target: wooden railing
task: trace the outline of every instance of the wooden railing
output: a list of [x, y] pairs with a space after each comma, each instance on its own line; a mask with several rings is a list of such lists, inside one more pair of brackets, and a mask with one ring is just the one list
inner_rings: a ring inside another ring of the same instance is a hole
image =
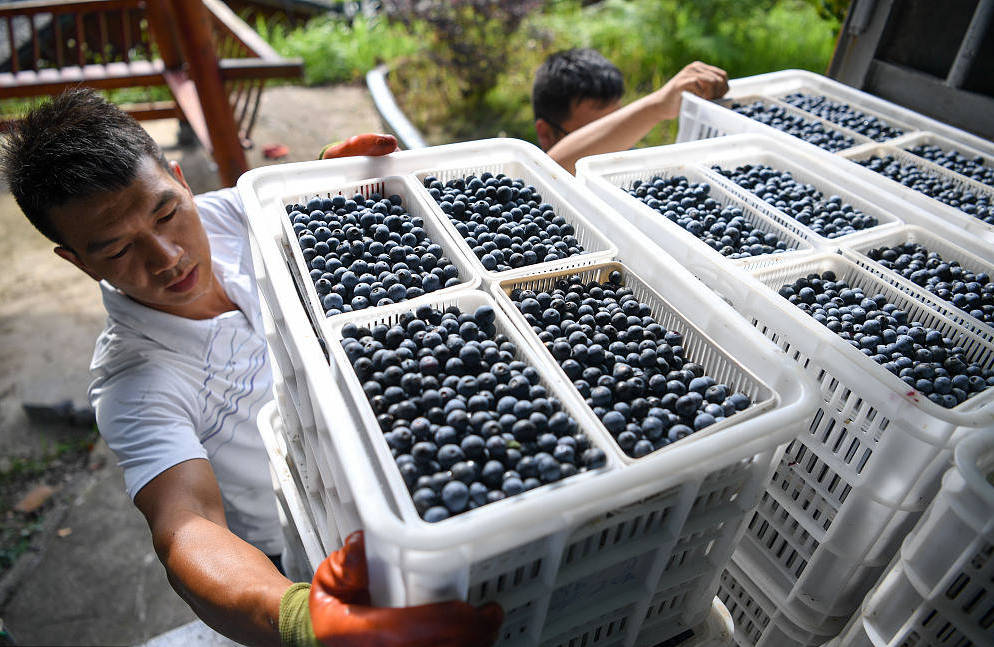
[[[101, 89], [168, 87], [171, 92], [128, 105], [124, 108], [138, 119], [177, 117], [185, 118], [206, 148], [216, 156], [224, 182], [231, 183], [246, 166], [241, 148], [249, 145], [263, 87], [267, 79], [300, 77], [303, 68], [299, 60], [282, 58], [220, 0], [75, 0], [67, 2], [29, 0], [0, 5], [0, 44], [9, 48], [7, 61], [0, 60], [0, 100], [50, 95], [79, 84]], [[0, 112], [0, 125], [19, 116]], [[225, 110], [230, 111], [235, 126], [227, 128]]]

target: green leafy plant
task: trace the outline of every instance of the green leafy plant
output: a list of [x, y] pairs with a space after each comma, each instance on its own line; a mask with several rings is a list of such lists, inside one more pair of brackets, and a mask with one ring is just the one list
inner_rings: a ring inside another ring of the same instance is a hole
[[305, 26], [291, 29], [280, 23], [270, 24], [260, 18], [256, 23], [256, 29], [282, 56], [299, 57], [304, 61], [304, 82], [310, 85], [329, 83], [358, 81], [370, 70], [383, 61], [395, 60], [418, 51], [421, 47], [417, 35], [378, 16], [370, 18], [359, 15], [350, 21], [338, 16], [330, 15], [310, 20]]

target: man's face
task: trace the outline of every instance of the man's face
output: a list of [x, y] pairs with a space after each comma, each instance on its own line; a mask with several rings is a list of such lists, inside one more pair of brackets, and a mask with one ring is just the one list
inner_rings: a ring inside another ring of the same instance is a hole
[[177, 165], [172, 166], [177, 177], [171, 175], [149, 156], [140, 163], [135, 180], [123, 189], [73, 201], [51, 210], [49, 217], [65, 243], [56, 249], [56, 253], [73, 263], [96, 280], [105, 280], [136, 301], [156, 309], [178, 315], [196, 318], [201, 302], [213, 286], [210, 247], [189, 188], [184, 181]]
[[581, 99], [573, 103], [572, 108], [568, 116], [560, 124], [553, 124], [541, 118], [536, 121], [536, 129], [538, 133], [540, 145], [544, 150], [548, 150], [566, 135], [575, 131], [590, 123], [615, 111], [621, 107], [621, 98], [604, 102], [598, 99]]

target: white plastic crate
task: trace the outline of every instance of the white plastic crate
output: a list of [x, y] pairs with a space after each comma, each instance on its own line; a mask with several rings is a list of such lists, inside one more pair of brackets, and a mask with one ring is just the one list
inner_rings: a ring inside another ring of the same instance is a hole
[[[750, 266], [754, 267], [785, 262], [790, 258], [811, 251], [813, 233], [795, 220], [759, 201], [747, 202], [730, 190], [723, 178], [719, 180], [704, 167], [693, 164], [683, 164], [664, 147], [628, 151], [610, 156], [600, 156], [579, 160], [578, 173], [597, 195], [643, 232], [644, 236], [671, 255], [678, 263], [697, 274], [702, 265]], [[667, 178], [682, 176], [692, 183], [707, 182], [711, 187], [710, 196], [722, 205], [733, 204], [742, 208], [744, 218], [765, 233], [773, 233], [789, 247], [784, 252], [734, 260], [724, 257], [717, 251], [628, 192], [636, 180], [647, 181], [656, 176]], [[611, 157], [609, 163], [596, 164], [607, 157]]]
[[994, 264], [989, 260], [985, 260], [960, 247], [953, 242], [938, 236], [920, 227], [906, 226], [872, 237], [865, 238], [850, 248], [856, 253], [851, 257], [857, 264], [874, 273], [884, 277], [892, 284], [926, 302], [952, 320], [960, 324], [971, 328], [980, 336], [990, 341], [994, 341], [994, 327], [973, 317], [966, 312], [893, 271], [887, 269], [869, 257], [869, 252], [876, 249], [907, 244], [920, 244], [930, 252], [937, 253], [946, 262], [957, 262], [964, 268], [975, 273], [985, 272], [994, 278]]
[[291, 472], [292, 467], [288, 462], [288, 453], [283, 437], [283, 424], [275, 404], [271, 402], [261, 409], [258, 418], [258, 429], [269, 457], [271, 476], [279, 505], [285, 540], [285, 549], [282, 560], [288, 571], [287, 576], [296, 581], [310, 581], [315, 570], [328, 554], [323, 548], [317, 535], [314, 522], [310, 517]]
[[[451, 238], [457, 241], [464, 255], [474, 263], [475, 270], [489, 282], [530, 272], [539, 272], [564, 265], [578, 267], [614, 257], [616, 250], [607, 233], [594, 228], [582, 212], [592, 212], [599, 208], [598, 203], [590, 201], [585, 189], [568, 173], [532, 146], [496, 147], [486, 157], [468, 158], [455, 150], [428, 170], [419, 170], [415, 176], [420, 189], [420, 197], [447, 229]], [[502, 173], [515, 180], [520, 179], [537, 189], [543, 201], [551, 205], [554, 211], [575, 228], [574, 236], [585, 250], [581, 254], [556, 261], [540, 262], [532, 265], [499, 272], [486, 270], [453, 223], [429, 194], [423, 183], [424, 177], [433, 176], [443, 183], [471, 175], [479, 175], [487, 171], [495, 175]]]
[[[653, 318], [667, 330], [676, 330], [684, 335], [683, 344], [686, 358], [703, 366], [706, 374], [714, 378], [717, 382], [727, 384], [732, 392], [741, 392], [750, 397], [752, 404], [749, 408], [677, 442], [686, 442], [718, 433], [730, 426], [762, 413], [776, 405], [779, 397], [733, 357], [733, 353], [716, 345], [705, 333], [675, 310], [661, 295], [621, 263], [610, 262], [579, 269], [566, 270], [501, 281], [492, 286], [492, 292], [504, 310], [522, 331], [531, 331], [530, 326], [508, 295], [515, 289], [542, 291], [553, 289], [559, 280], [577, 276], [585, 282], [594, 281], [606, 283], [611, 272], [620, 271], [622, 275], [622, 284], [631, 289], [638, 300], [650, 306]], [[655, 453], [636, 459], [625, 454], [589, 408], [584, 404], [582, 413], [587, 426], [594, 426], [609, 443], [611, 451], [623, 462], [647, 460]], [[569, 379], [541, 341], [534, 334], [526, 334], [527, 343], [554, 369], [557, 378], [578, 396]]]
[[[580, 525], [512, 551], [527, 557], [516, 569], [512, 582], [501, 582], [503, 576], [494, 577], [491, 569], [509, 567], [507, 553], [481, 567], [481, 582], [471, 568], [467, 600], [477, 603], [495, 596], [520, 619], [504, 627], [505, 640], [528, 639], [517, 634], [533, 631], [539, 612], [545, 615], [542, 644], [564, 635], [572, 638], [590, 633], [592, 625], [609, 626], [629, 639], [638, 631], [637, 617], [660, 589], [676, 589], [682, 596], [673, 618], [693, 625], [704, 616], [719, 563], [727, 559], [744, 516], [765, 476], [769, 458], [735, 461], [695, 482], [675, 486], [647, 498], [588, 518]], [[383, 478], [390, 483], [393, 499], [406, 526], [424, 527], [426, 531], [472, 533], [475, 525], [500, 515], [499, 526], [522, 528], [520, 513], [526, 505], [549, 507], [541, 501], [583, 486], [601, 491], [610, 485], [608, 479], [621, 473], [621, 464], [602, 433], [583, 424], [582, 401], [564, 384], [553, 378], [545, 382], [571, 415], [581, 423], [592, 442], [609, 452], [608, 467], [467, 512], [437, 524], [425, 524], [417, 515], [355, 375], [348, 368], [344, 377], [365, 425], [367, 443], [379, 456]], [[330, 344], [340, 367], [349, 363], [338, 343], [342, 326], [349, 322], [367, 326], [394, 321], [406, 309], [400, 304], [375, 316], [371, 313], [328, 323]], [[515, 341], [524, 360], [546, 374], [552, 366], [532, 350], [502, 311], [496, 307], [498, 329]], [[497, 305], [483, 292], [465, 292], [435, 301], [437, 307], [455, 305], [468, 312], [483, 304]], [[533, 580], [544, 575], [535, 558], [545, 553], [547, 564], [559, 564], [558, 571], [544, 574], [553, 581], [549, 588]], [[445, 581], [446, 574], [432, 574], [436, 581]]]
[[[367, 199], [376, 192], [385, 197], [396, 194], [402, 198], [402, 206], [413, 217], [421, 217], [424, 222], [424, 230], [433, 243], [441, 245], [446, 256], [459, 270], [460, 284], [438, 290], [430, 294], [447, 293], [467, 287], [475, 287], [480, 281], [480, 276], [475, 267], [464, 254], [462, 247], [453, 241], [448, 232], [417, 196], [417, 189], [409, 178], [395, 176], [383, 178], [371, 178], [346, 184], [314, 185], [308, 191], [282, 197], [284, 208], [281, 222], [285, 238], [285, 248], [292, 274], [313, 322], [317, 323], [325, 319], [325, 311], [309, 273], [308, 265], [293, 229], [293, 225], [286, 213], [285, 205], [304, 204], [312, 197], [329, 198], [339, 195], [349, 198], [359, 193]], [[415, 307], [429, 294], [405, 301]]]
[[[752, 95], [758, 95], [773, 98], [800, 91], [825, 95], [909, 129], [932, 132], [983, 152], [989, 156], [994, 155], [994, 144], [972, 134], [870, 94], [861, 91], [824, 76], [804, 70], [790, 69], [731, 80], [726, 98], [733, 98]], [[684, 126], [684, 111], [681, 109], [679, 142], [714, 136], [700, 133], [704, 131], [696, 126], [693, 112], [689, 114], [688, 125]], [[685, 92], [684, 99], [691, 97], [693, 105], [699, 105], [705, 102]], [[682, 106], [688, 106], [688, 102], [684, 101]]]
[[[793, 434], [792, 427], [809, 415], [814, 403], [814, 386], [787, 358], [665, 254], [645, 242], [644, 236], [590, 195], [594, 224], [625, 246], [634, 268], [645, 276], [666, 277], [667, 297], [685, 316], [707, 330], [718, 343], [744, 345], [744, 360], [783, 400], [769, 416], [770, 429], [759, 428], [751, 419], [716, 436], [717, 441], [673, 447], [662, 460], [631, 465], [544, 495], [541, 499], [521, 497], [514, 507], [514, 524], [488, 514], [457, 530], [405, 523], [390, 508], [391, 496], [357, 425], [359, 414], [339, 386], [339, 366], [329, 363], [298, 296], [279, 243], [282, 229], [268, 214], [279, 213], [281, 197], [320, 181], [403, 175], [412, 169], [437, 167], [439, 148], [377, 157], [261, 168], [244, 175], [240, 185], [248, 213], [255, 266], [270, 344], [274, 347], [274, 372], [285, 378], [284, 404], [298, 406], [303, 429], [285, 434], [302, 439], [304, 463], [316, 463], [319, 474], [309, 482], [327, 490], [311, 509], [329, 503], [328, 518], [336, 520], [336, 528], [366, 530], [375, 601], [382, 604], [412, 604], [456, 597], [478, 602], [497, 598], [507, 611], [502, 644], [535, 645], [555, 628], [566, 631], [607, 612], [611, 602], [610, 587], [628, 590], [624, 562], [640, 576], [649, 569], [643, 590], [627, 608], [625, 641], [633, 640], [655, 594], [675, 590], [673, 616], [690, 626], [703, 618], [717, 582], [717, 574], [741, 529], [730, 508], [749, 508], [771, 459], [772, 448]], [[476, 141], [459, 149], [487, 160], [493, 145]], [[564, 613], [549, 617], [553, 597]], [[600, 586], [590, 604], [588, 582]], [[580, 599], [569, 597], [573, 585], [580, 589]], [[739, 532], [723, 531], [731, 523]]]
[[787, 615], [785, 605], [770, 597], [772, 591], [764, 586], [761, 580], [754, 581], [739, 567], [734, 558], [722, 574], [717, 597], [723, 602], [732, 618], [734, 629], [734, 640], [738, 647], [819, 647], [834, 636], [833, 632], [818, 631], [800, 625]]
[[732, 637], [734, 629], [731, 615], [716, 596], [712, 601], [712, 605], [707, 619], [703, 622], [674, 637], [661, 642], [657, 638], [656, 629], [647, 622], [648, 626], [644, 629], [635, 643], [636, 647], [733, 647]]
[[[987, 154], [970, 146], [930, 132], [915, 132], [890, 141], [888, 144], [910, 152], [911, 148], [930, 145], [938, 147], [947, 152], [955, 151], [969, 158], [982, 158], [984, 166], [994, 167], [994, 160], [991, 153]], [[974, 179], [967, 176], [966, 179]]]
[[[949, 182], [959, 190], [986, 196], [994, 203], [994, 188], [975, 181], [927, 160], [911, 154], [897, 147], [886, 145], [866, 145], [840, 153], [840, 157], [856, 162], [874, 157], [893, 156], [900, 164], [914, 166], [926, 173], [940, 178]], [[907, 202], [959, 226], [971, 233], [982, 238], [989, 244], [994, 244], [994, 226], [956, 208], [926, 195], [863, 166], [862, 171], [875, 175], [878, 182]], [[854, 176], [864, 181], [872, 181], [863, 172], [857, 175], [854, 169]]]
[[994, 542], [994, 428], [974, 433], [954, 450], [954, 463], [943, 479], [941, 490], [925, 515], [904, 542], [900, 552], [883, 578], [866, 598], [860, 612], [833, 645], [840, 647], [898, 647], [912, 644], [918, 647], [981, 646], [994, 644]]
[[747, 574], [764, 578], [763, 592], [786, 605], [794, 622], [816, 632], [841, 627], [894, 554], [900, 542], [934, 496], [954, 443], [973, 429], [994, 426], [994, 389], [986, 390], [953, 409], [944, 409], [930, 401], [774, 292], [782, 285], [813, 272], [834, 271], [838, 278], [871, 294], [881, 293], [908, 313], [909, 317], [960, 341], [969, 359], [989, 368], [994, 362], [994, 346], [837, 254], [822, 254], [793, 264], [757, 271], [757, 279], [769, 289], [757, 289], [748, 279], [728, 284], [722, 291], [735, 307], [817, 379], [821, 385], [823, 404], [806, 431], [788, 444], [733, 559], [749, 558], [756, 571]]

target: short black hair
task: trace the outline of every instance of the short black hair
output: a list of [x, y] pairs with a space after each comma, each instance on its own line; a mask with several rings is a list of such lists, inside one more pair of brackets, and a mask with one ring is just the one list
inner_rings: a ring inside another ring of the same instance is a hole
[[577, 102], [584, 99], [592, 99], [607, 103], [621, 98], [624, 91], [624, 81], [618, 68], [594, 49], [578, 48], [553, 53], [543, 62], [536, 73], [532, 91], [532, 105], [535, 118], [542, 118], [557, 125], [566, 120]]
[[57, 244], [64, 243], [49, 218], [50, 209], [78, 199], [125, 188], [135, 179], [140, 161], [149, 156], [165, 169], [169, 168], [160, 148], [134, 118], [89, 88], [73, 88], [38, 106], [13, 124], [0, 156], [2, 171], [18, 204], [31, 223], [44, 235]]

